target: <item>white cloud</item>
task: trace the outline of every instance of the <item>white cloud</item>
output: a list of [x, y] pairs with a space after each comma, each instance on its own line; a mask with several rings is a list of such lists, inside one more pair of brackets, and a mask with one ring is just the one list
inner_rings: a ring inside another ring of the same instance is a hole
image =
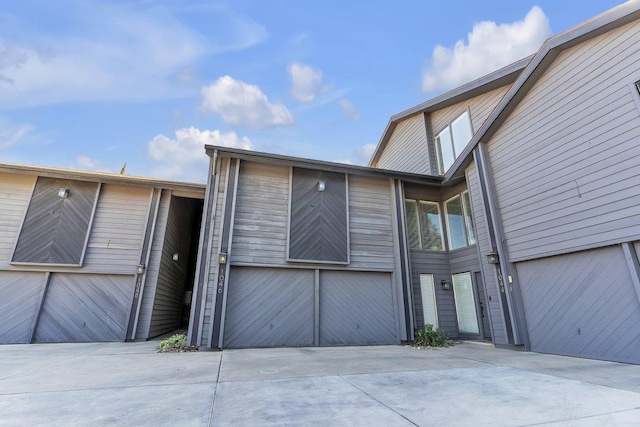
[[99, 170], [100, 168], [100, 162], [94, 159], [92, 159], [86, 156], [76, 156], [76, 162], [78, 166], [79, 167], [83, 169], [90, 170]]
[[363, 145], [365, 146], [360, 147], [359, 152], [360, 156], [365, 159], [367, 163], [373, 155], [377, 146], [376, 144], [370, 143], [368, 144]]
[[352, 102], [346, 99], [339, 100], [339, 104], [342, 108], [347, 116], [353, 119], [358, 119], [362, 116], [361, 115]]
[[249, 150], [253, 150], [253, 142], [247, 137], [240, 137], [234, 132], [222, 133], [218, 130], [200, 130], [193, 127], [180, 129], [175, 132], [175, 140], [160, 134], [154, 137], [148, 144], [148, 156], [158, 164], [152, 176], [174, 179], [185, 179], [195, 181], [202, 181], [206, 178], [209, 159], [205, 152], [204, 146], [207, 144], [233, 148], [237, 148]]
[[291, 78], [291, 96], [298, 101], [307, 103], [313, 101], [318, 93], [322, 88], [322, 82], [323, 76], [321, 71], [310, 66], [297, 62], [293, 62], [288, 68], [288, 72]]
[[254, 22], [220, 6], [206, 17], [210, 24], [205, 33], [184, 24], [178, 18], [183, 11], [170, 11], [171, 5], [120, 5], [60, 0], [59, 9], [65, 11], [65, 26], [74, 29], [67, 31], [35, 26], [35, 20], [23, 20], [15, 16], [3, 22], [3, 33], [0, 39], [0, 109], [14, 108], [70, 101], [99, 100], [142, 100], [184, 96], [194, 93], [193, 89], [184, 84], [185, 71], [204, 57], [226, 51], [243, 49], [260, 42], [268, 36], [265, 29]]
[[6, 149], [16, 145], [23, 141], [33, 130], [33, 126], [27, 124], [15, 125], [9, 122], [4, 120], [0, 120], [0, 149]]
[[545, 40], [551, 35], [549, 21], [540, 7], [534, 5], [523, 19], [512, 23], [500, 24], [490, 21], [485, 21], [474, 24], [473, 29], [468, 35], [467, 41], [459, 40], [452, 49], [439, 45], [434, 48], [432, 56], [423, 75], [422, 87], [425, 92], [448, 89], [458, 86], [527, 56], [537, 51]]
[[272, 104], [258, 86], [245, 83], [227, 75], [220, 78], [214, 83], [208, 86], [204, 86], [201, 91], [202, 97], [202, 106], [204, 110], [220, 115], [226, 123], [238, 127], [245, 127], [255, 129], [261, 129], [280, 126], [288, 126], [295, 122], [294, 118], [286, 106], [280, 103]]

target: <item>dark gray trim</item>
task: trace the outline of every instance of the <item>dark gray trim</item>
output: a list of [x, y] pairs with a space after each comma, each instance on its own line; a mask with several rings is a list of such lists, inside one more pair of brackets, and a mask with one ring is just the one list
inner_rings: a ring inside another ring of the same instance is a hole
[[42, 287], [39, 300], [39, 305], [31, 327], [31, 331], [28, 343], [33, 343], [36, 331], [39, 323], [47, 292], [48, 287], [50, 282], [51, 272], [45, 272], [43, 280]]
[[514, 110], [530, 89], [562, 51], [624, 25], [640, 18], [640, 2], [629, 1], [611, 9], [579, 25], [548, 39], [530, 61], [526, 68], [519, 76], [512, 86], [475, 135], [470, 142], [445, 175], [445, 182], [460, 177], [464, 169], [471, 161], [470, 155], [474, 148], [482, 141], [488, 141], [504, 122], [510, 114]]
[[314, 346], [320, 346], [320, 270], [316, 269], [314, 273]]
[[139, 314], [141, 306], [142, 298], [148, 267], [148, 263], [150, 255], [159, 207], [161, 194], [161, 189], [152, 189], [150, 199], [148, 213], [142, 245], [140, 252], [138, 265], [143, 265], [144, 269], [142, 274], [136, 273], [135, 277], [134, 292], [127, 322], [127, 329], [125, 339], [134, 341], [136, 332]]
[[[394, 269], [388, 268], [356, 267], [347, 266], [336, 264], [320, 264], [316, 262], [311, 262], [307, 264], [298, 263], [284, 264], [273, 264], [261, 263], [241, 262], [233, 261], [230, 263], [232, 267], [255, 267], [268, 268], [291, 269], [301, 269], [305, 270], [314, 269], [320, 270], [343, 271], [377, 272], [382, 272], [393, 273]], [[443, 251], [435, 251], [439, 253]]]
[[391, 117], [387, 125], [372, 157], [369, 163], [370, 166], [377, 162], [382, 154], [395, 128], [399, 122], [420, 113], [427, 113], [442, 109], [447, 107], [491, 91], [508, 84], [512, 84], [533, 57], [533, 54], [477, 79], [399, 113]]
[[202, 215], [198, 253], [196, 264], [196, 273], [192, 295], [190, 318], [187, 338], [189, 345], [200, 345], [201, 341], [200, 333], [203, 321], [204, 313], [203, 305], [206, 292], [203, 294], [205, 284], [208, 274], [207, 261], [210, 256], [211, 240], [210, 233], [213, 229], [211, 222], [214, 214], [211, 209], [215, 209], [214, 198], [210, 193], [218, 191], [218, 173], [216, 173], [217, 162], [217, 154], [214, 153], [209, 163], [208, 176], [205, 194], [205, 202]]
[[[228, 171], [229, 171], [225, 194], [225, 204], [223, 216], [223, 221], [221, 224], [221, 240], [220, 253], [227, 253], [227, 259], [229, 259], [231, 252], [231, 247], [237, 190], [240, 163], [240, 159], [231, 159], [229, 164]], [[230, 264], [228, 261], [218, 272], [217, 287], [215, 294], [215, 306], [212, 310], [213, 326], [209, 342], [211, 347], [223, 348], [224, 332], [224, 323], [226, 307], [226, 302], [228, 295], [229, 276]]]
[[403, 183], [398, 180], [394, 180], [393, 185], [395, 207], [394, 212], [394, 229], [397, 233], [398, 237], [398, 247], [400, 259], [400, 271], [402, 288], [404, 311], [404, 315], [406, 336], [408, 340], [413, 340], [415, 322], [413, 306], [414, 307], [412, 295], [412, 279], [406, 228], [404, 206], [404, 200]]
[[640, 301], [640, 265], [638, 255], [635, 250], [633, 243], [627, 242], [621, 244], [624, 254], [629, 270], [632, 282], [634, 286], [639, 303]]
[[298, 167], [326, 171], [343, 173], [356, 175], [402, 179], [408, 182], [413, 182], [425, 185], [440, 185], [444, 179], [440, 176], [436, 176], [410, 173], [360, 166], [294, 157], [253, 151], [206, 145], [205, 147], [207, 154], [211, 156], [216, 151], [220, 157], [228, 157], [255, 162]]

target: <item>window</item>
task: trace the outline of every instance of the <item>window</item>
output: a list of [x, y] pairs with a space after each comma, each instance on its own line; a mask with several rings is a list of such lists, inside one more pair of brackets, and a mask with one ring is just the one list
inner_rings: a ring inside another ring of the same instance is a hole
[[438, 162], [439, 173], [444, 174], [451, 166], [455, 160], [461, 153], [472, 138], [472, 129], [469, 112], [465, 111], [437, 135], [435, 140]]
[[90, 225], [99, 188], [99, 184], [95, 183], [42, 177], [38, 177], [20, 232], [12, 258], [12, 263], [21, 264], [43, 264], [81, 266], [82, 262]]
[[405, 202], [408, 241], [410, 249], [437, 250], [444, 250], [442, 231], [442, 227], [439, 204], [436, 202], [406, 199]]
[[470, 272], [453, 274], [452, 278], [453, 280], [454, 295], [459, 332], [467, 334], [479, 334], [479, 328], [472, 281]]
[[464, 192], [450, 199], [445, 202], [445, 214], [448, 232], [448, 237], [449, 249], [456, 249], [470, 245], [475, 244], [476, 240], [472, 217], [470, 202], [468, 191]]
[[423, 319], [423, 325], [430, 324], [435, 327], [439, 327], [437, 311], [437, 307], [433, 274], [420, 274], [420, 285], [422, 301]]

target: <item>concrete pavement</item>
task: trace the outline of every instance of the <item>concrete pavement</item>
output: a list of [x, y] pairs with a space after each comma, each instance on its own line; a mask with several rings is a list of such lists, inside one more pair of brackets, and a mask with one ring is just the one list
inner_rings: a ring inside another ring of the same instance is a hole
[[640, 425], [640, 366], [498, 349], [475, 344], [461, 344], [445, 349], [414, 349], [400, 346], [229, 350], [214, 352], [157, 354], [154, 342], [143, 343], [116, 343], [9, 345], [0, 346], [0, 425], [72, 426], [97, 425], [199, 425], [228, 426], [335, 425], [356, 426], [499, 425], [510, 426], [543, 425], [599, 426], [604, 425]]

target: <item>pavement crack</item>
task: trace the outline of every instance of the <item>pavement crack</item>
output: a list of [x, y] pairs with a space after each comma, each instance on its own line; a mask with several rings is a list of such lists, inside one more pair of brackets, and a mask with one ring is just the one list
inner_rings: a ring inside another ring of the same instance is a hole
[[527, 424], [522, 425], [519, 427], [529, 427], [542, 425], [546, 425], [554, 423], [560, 423], [570, 421], [574, 422], [575, 421], [582, 420], [609, 415], [627, 412], [638, 410], [640, 409], [640, 407], [633, 408], [623, 409], [622, 410], [607, 412], [596, 414], [571, 418], [557, 420], [540, 422], [541, 423]]
[[220, 375], [222, 363], [222, 360], [224, 356], [224, 352], [222, 352], [221, 355], [219, 362], [218, 371], [216, 378], [215, 388], [211, 405], [208, 425], [210, 427], [213, 425], [214, 410], [215, 402], [217, 396], [218, 388], [220, 380]]
[[419, 425], [414, 422], [410, 419], [404, 415], [375, 397], [361, 388], [356, 385], [344, 377], [340, 375], [339, 378], [346, 382], [358, 390], [366, 395], [373, 400], [377, 402], [386, 408], [395, 413], [413, 425], [419, 427]]

